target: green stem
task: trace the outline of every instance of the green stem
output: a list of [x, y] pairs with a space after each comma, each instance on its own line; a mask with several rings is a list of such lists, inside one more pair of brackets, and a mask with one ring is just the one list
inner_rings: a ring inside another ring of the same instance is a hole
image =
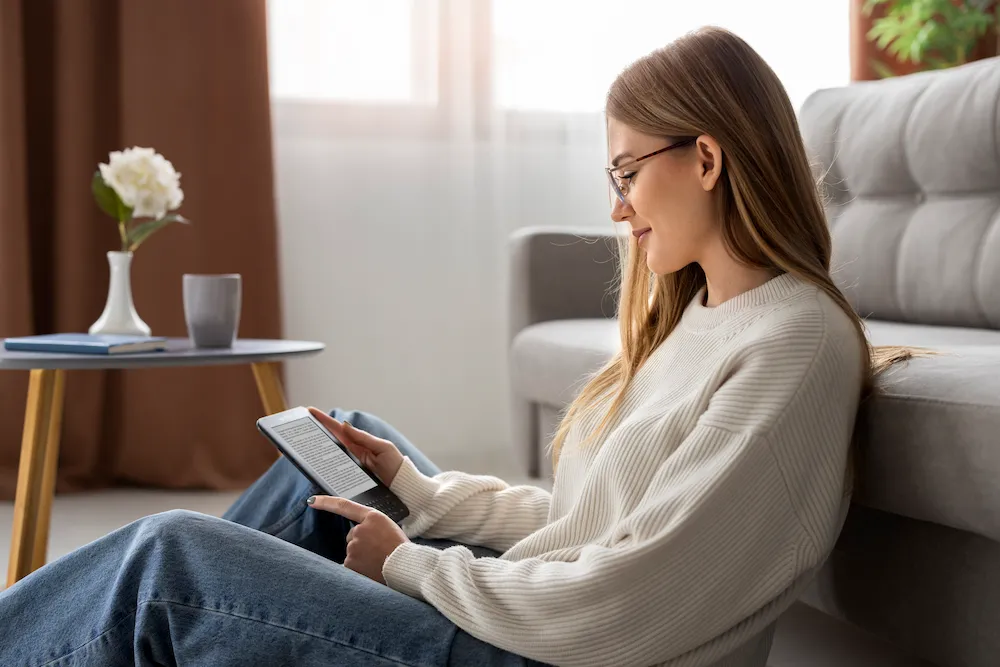
[[130, 251], [128, 240], [127, 228], [125, 221], [119, 221], [118, 225], [119, 229], [120, 236], [122, 244], [122, 252], [126, 252]]

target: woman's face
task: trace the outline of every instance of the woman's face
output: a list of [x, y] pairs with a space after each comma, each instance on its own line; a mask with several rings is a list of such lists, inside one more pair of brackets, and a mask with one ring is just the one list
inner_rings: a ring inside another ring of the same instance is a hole
[[635, 159], [666, 147], [678, 141], [641, 133], [612, 118], [608, 118], [608, 131], [612, 173], [625, 187], [625, 203], [613, 194], [612, 219], [616, 222], [627, 222], [646, 256], [647, 267], [654, 273], [663, 275], [675, 272], [694, 262], [700, 261], [705, 251], [721, 232], [711, 193], [721, 172], [722, 160], [721, 150], [713, 138], [703, 134], [691, 143], [634, 163]]

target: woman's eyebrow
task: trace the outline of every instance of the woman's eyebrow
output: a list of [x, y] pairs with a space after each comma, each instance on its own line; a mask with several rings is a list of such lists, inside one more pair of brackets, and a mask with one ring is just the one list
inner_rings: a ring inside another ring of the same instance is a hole
[[631, 153], [626, 151], [617, 155], [611, 162], [611, 167], [616, 167], [623, 158], [627, 157], [631, 157]]

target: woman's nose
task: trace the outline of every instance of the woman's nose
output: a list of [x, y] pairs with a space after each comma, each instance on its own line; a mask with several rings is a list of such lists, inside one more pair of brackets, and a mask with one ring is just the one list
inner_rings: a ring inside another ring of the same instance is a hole
[[634, 214], [634, 212], [630, 205], [626, 202], [622, 202], [620, 198], [614, 196], [611, 218], [614, 222], [622, 222], [626, 220]]

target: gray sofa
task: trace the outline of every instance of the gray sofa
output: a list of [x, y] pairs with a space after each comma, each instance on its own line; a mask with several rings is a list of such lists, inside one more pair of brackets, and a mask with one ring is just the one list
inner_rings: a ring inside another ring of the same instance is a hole
[[[801, 108], [800, 125], [828, 198], [828, 216], [834, 241], [834, 278], [867, 320], [873, 343], [930, 346], [946, 354], [901, 365], [880, 380], [880, 393], [862, 407], [857, 424], [864, 467], [847, 524], [830, 559], [799, 607], [823, 618], [886, 651], [870, 665], [1000, 666], [1000, 158], [1000, 58], [948, 70], [818, 91]], [[587, 377], [615, 352], [618, 344], [614, 297], [608, 290], [614, 276], [610, 222], [606, 230], [528, 229], [514, 235], [511, 246], [510, 359], [514, 441], [525, 469], [532, 475], [551, 475], [549, 460], [542, 454], [561, 412]], [[781, 664], [782, 629], [800, 622], [781, 620], [772, 663]], [[824, 665], [819, 653], [800, 664]], [[863, 659], [851, 656], [839, 664], [860, 665]]]

